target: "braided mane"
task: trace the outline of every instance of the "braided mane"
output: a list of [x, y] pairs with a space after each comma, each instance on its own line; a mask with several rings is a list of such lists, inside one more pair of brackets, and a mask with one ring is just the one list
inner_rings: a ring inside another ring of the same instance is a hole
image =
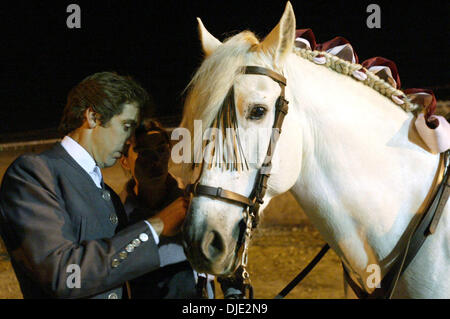
[[383, 95], [392, 99], [396, 97], [402, 99], [404, 103], [399, 105], [404, 111], [414, 112], [421, 109], [421, 105], [413, 103], [411, 101], [404, 92], [396, 88], [372, 72], [368, 70], [359, 64], [350, 62], [330, 53], [323, 51], [312, 50], [295, 47], [294, 51], [297, 55], [314, 63], [314, 58], [323, 57], [327, 60], [323, 65], [330, 69], [342, 74], [354, 77], [354, 71], [363, 71], [367, 76], [366, 80], [361, 80], [362, 83], [372, 88]]

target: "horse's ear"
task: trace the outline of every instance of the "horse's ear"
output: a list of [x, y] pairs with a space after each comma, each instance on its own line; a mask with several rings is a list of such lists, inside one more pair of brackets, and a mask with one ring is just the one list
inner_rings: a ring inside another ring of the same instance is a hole
[[296, 25], [295, 16], [292, 6], [288, 1], [280, 21], [274, 29], [269, 33], [261, 44], [261, 47], [263, 51], [273, 56], [274, 61], [276, 64], [281, 63], [284, 59], [293, 49], [295, 38]]
[[198, 29], [200, 38], [202, 45], [203, 50], [206, 56], [207, 56], [214, 52], [217, 48], [219, 46], [222, 44], [219, 40], [209, 33], [207, 29], [204, 26], [200, 18], [197, 18], [198, 24]]

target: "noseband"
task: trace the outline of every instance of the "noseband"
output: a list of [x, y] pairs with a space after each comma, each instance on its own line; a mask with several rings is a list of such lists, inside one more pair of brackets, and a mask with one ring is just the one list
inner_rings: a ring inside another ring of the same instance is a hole
[[[199, 184], [200, 175], [196, 183], [188, 185], [185, 190], [187, 194], [193, 194], [193, 196], [206, 196], [240, 205], [244, 208], [243, 214], [246, 221], [246, 231], [241, 241], [238, 246], [239, 247], [240, 263], [236, 263], [235, 270], [241, 265], [242, 271], [242, 275], [245, 285], [250, 288], [250, 292], [252, 295], [249, 276], [249, 274], [246, 269], [248, 252], [248, 245], [253, 231], [257, 226], [260, 219], [259, 210], [267, 189], [267, 184], [272, 168], [272, 159], [278, 139], [274, 136], [276, 133], [281, 134], [281, 129], [284, 118], [288, 111], [288, 102], [285, 98], [285, 93], [286, 81], [285, 77], [267, 68], [256, 66], [247, 66], [243, 67], [243, 74], [252, 74], [268, 76], [280, 85], [281, 91], [275, 106], [275, 117], [272, 129], [272, 134], [266, 155], [261, 167], [258, 171], [253, 189], [251, 193], [248, 197], [229, 190], [226, 190], [220, 187], [215, 187]], [[230, 98], [234, 99], [234, 95]]]

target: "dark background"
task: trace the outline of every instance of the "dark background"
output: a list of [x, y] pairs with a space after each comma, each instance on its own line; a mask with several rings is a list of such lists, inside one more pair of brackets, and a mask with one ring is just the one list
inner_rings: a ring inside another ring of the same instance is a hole
[[[220, 40], [248, 28], [262, 38], [279, 22], [285, 6], [286, 1], [156, 1], [83, 1], [73, 0], [53, 2], [31, 1], [2, 3], [1, 13], [0, 92], [0, 135], [6, 136], [10, 133], [54, 128], [58, 126], [68, 91], [86, 76], [99, 71], [116, 71], [120, 74], [132, 75], [151, 93], [157, 105], [156, 116], [181, 117], [183, 99], [182, 92], [202, 60], [202, 53], [198, 38], [196, 16], [200, 17], [209, 31]], [[374, 56], [382, 56], [395, 61], [399, 70], [403, 88], [414, 87], [434, 88], [438, 99], [449, 99], [449, 24], [450, 0], [413, 1], [408, 3], [403, 1], [336, 1], [291, 1], [295, 12], [298, 28], [311, 28], [314, 32], [318, 42], [324, 42], [338, 35], [345, 37], [351, 42], [361, 61]], [[68, 29], [66, 25], [67, 14], [66, 9], [71, 2], [81, 6], [81, 29]], [[366, 9], [371, 2], [381, 6], [381, 29], [369, 29], [366, 25], [367, 14]]]

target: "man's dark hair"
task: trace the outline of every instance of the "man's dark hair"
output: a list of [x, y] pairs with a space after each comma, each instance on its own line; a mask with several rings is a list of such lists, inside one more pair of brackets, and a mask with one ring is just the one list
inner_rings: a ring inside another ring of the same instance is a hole
[[59, 129], [62, 134], [66, 134], [82, 126], [84, 119], [84, 113], [87, 108], [91, 107], [93, 111], [99, 115], [99, 120], [102, 126], [106, 125], [110, 120], [114, 116], [122, 113], [124, 104], [129, 103], [137, 103], [141, 115], [145, 108], [152, 107], [151, 99], [146, 91], [134, 80], [128, 76], [121, 76], [114, 72], [100, 72], [87, 77], [70, 90]]

